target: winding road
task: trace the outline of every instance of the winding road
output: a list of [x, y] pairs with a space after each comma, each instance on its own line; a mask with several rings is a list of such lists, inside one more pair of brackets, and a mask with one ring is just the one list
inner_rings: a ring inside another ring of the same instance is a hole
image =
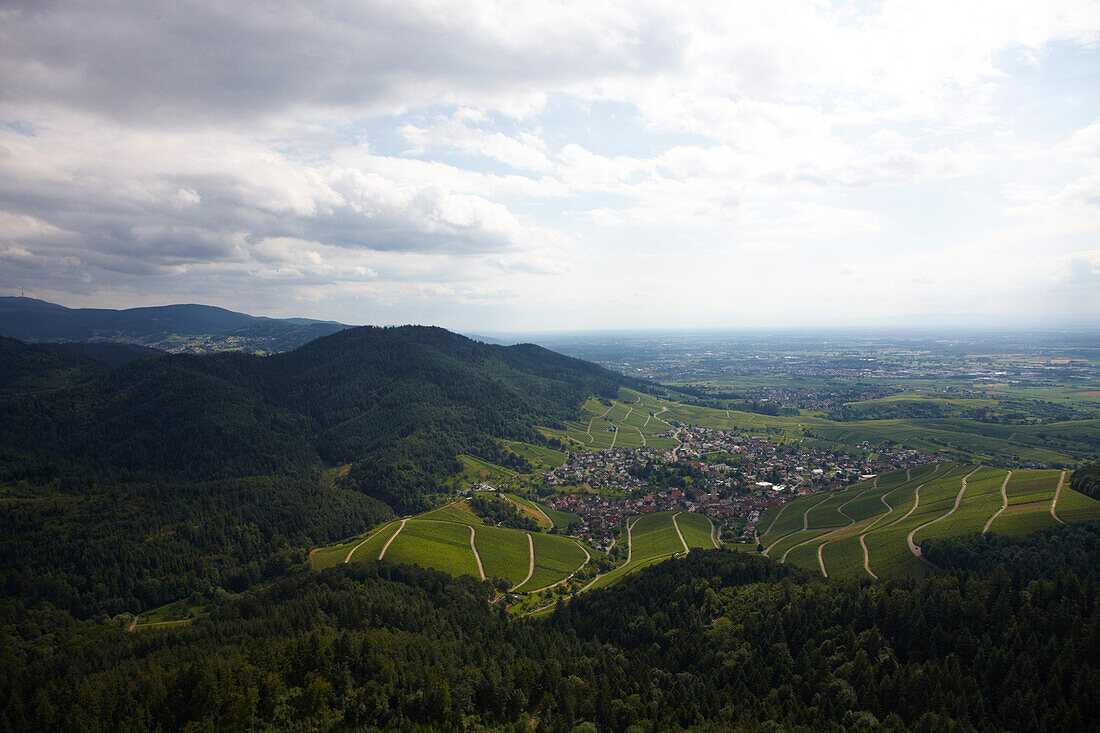
[[787, 507], [789, 506], [790, 502], [782, 504], [779, 511], [774, 518], [762, 535], [759, 535], [758, 538], [765, 536], [769, 533], [774, 525], [781, 516]]
[[509, 593], [515, 590], [528, 582], [533, 575], [535, 567], [535, 553], [533, 543], [533, 536], [528, 532], [526, 532], [529, 542], [529, 550], [530, 556], [529, 571], [526, 577], [521, 581], [509, 589]]
[[469, 525], [470, 531], [470, 546], [474, 556], [478, 569], [479, 575], [481, 580], [485, 580], [486, 576], [483, 569], [481, 560], [475, 545], [475, 530], [473, 525]]
[[[845, 512], [843, 508], [860, 498], [865, 494], [877, 488], [878, 478], [876, 475], [871, 487], [861, 492], [854, 498], [837, 507], [837, 511], [842, 514], [850, 520], [849, 524], [824, 536], [827, 537], [835, 533], [851, 527], [858, 521], [855, 518]], [[823, 547], [829, 543], [827, 540], [819, 545], [817, 553], [820, 570], [826, 579], [829, 577], [823, 559]], [[813, 539], [822, 539], [820, 537]]]
[[981, 464], [979, 466], [962, 478], [962, 487], [956, 497], [955, 503], [951, 510], [940, 516], [921, 525], [909, 533], [907, 540], [910, 550], [914, 556], [931, 565], [933, 564], [925, 558], [919, 546], [914, 543], [914, 537], [917, 532], [950, 516], [959, 508], [962, 499], [967, 487], [967, 479], [982, 468]]
[[765, 549], [762, 554], [765, 556], [769, 556], [770, 551], [773, 547], [784, 539], [801, 531], [808, 531], [808, 515], [810, 511], [832, 498], [832, 494], [827, 494], [823, 499], [807, 509], [804, 513], [804, 527], [800, 530], [795, 530], [779, 538]]
[[1064, 521], [1059, 518], [1056, 513], [1056, 505], [1066, 477], [1066, 471], [1063, 470], [1052, 502], [1050, 511], [1053, 518], [1059, 523], [1064, 524]]
[[368, 536], [349, 551], [343, 561], [345, 564], [349, 563], [354, 553], [364, 544], [391, 525], [391, 523], [387, 523], [374, 532], [369, 534]]
[[[613, 572], [629, 565], [632, 555], [632, 538], [631, 534], [633, 524], [641, 517], [634, 517], [632, 522], [629, 518], [626, 523], [627, 539], [628, 552], [626, 560], [620, 567], [607, 572]], [[587, 590], [602, 577], [608, 573], [601, 573], [596, 576], [586, 585], [577, 591], [575, 595]]]
[[546, 513], [537, 502], [529, 500], [531, 505], [530, 507], [515, 500], [506, 494], [503, 494], [503, 498], [518, 508], [522, 512], [532, 509], [542, 516], [549, 524], [549, 528], [553, 529], [555, 525], [552, 519]]
[[988, 521], [984, 527], [982, 532], [983, 534], [988, 533], [992, 524], [1008, 506], [1007, 485], [1012, 475], [1012, 471], [1010, 469], [1001, 487], [1001, 492], [1003, 500], [1002, 506]]
[[[886, 506], [888, 511], [875, 520], [859, 537], [860, 542], [864, 555], [864, 567], [867, 573], [874, 579], [878, 579], [878, 576], [871, 570], [870, 565], [869, 550], [865, 541], [865, 537], [877, 524], [888, 516], [894, 511], [894, 507], [889, 504], [885, 499], [885, 494], [880, 495], [880, 501]], [[936, 464], [926, 480], [916, 488], [917, 500], [919, 503], [919, 489], [933, 477], [939, 468], [939, 464]], [[906, 474], [906, 484], [912, 481], [911, 473], [911, 469], [907, 469]], [[914, 506], [906, 516], [909, 516], [916, 507], [916, 503]], [[891, 493], [898, 489], [894, 489], [885, 493]], [[904, 484], [896, 488], [903, 488]], [[898, 522], [893, 522], [889, 527]]]
[[[565, 583], [571, 579], [591, 561], [591, 556], [587, 549], [578, 541], [573, 540], [585, 554], [586, 558], [584, 562], [568, 576], [550, 585], [527, 592], [531, 594], [535, 594]], [[585, 590], [588, 586], [576, 592], [581, 592], [581, 590]]]
[[400, 533], [404, 527], [408, 520], [408, 518], [402, 519], [399, 527], [384, 545], [381, 550], [378, 559], [382, 560], [389, 546]]
[[672, 521], [675, 529], [680, 540], [683, 546], [685, 555], [690, 553], [690, 550], [683, 536], [677, 521], [677, 518], [681, 512], [676, 512], [672, 517]]
[[[786, 563], [787, 556], [795, 549], [818, 540], [823, 539], [850, 528], [857, 521], [843, 511], [843, 507], [855, 501], [874, 487], [871, 487], [861, 492], [837, 508], [838, 511], [850, 520], [849, 524], [835, 529], [823, 535], [819, 535], [806, 540], [788, 548], [780, 560], [781, 563]], [[829, 578], [825, 569], [822, 556], [822, 548], [827, 542], [818, 547], [818, 551], [819, 565], [825, 578]], [[808, 513], [815, 507], [812, 507], [804, 513], [804, 527], [803, 531], [808, 531]], [[825, 502], [819, 502], [817, 506]]]

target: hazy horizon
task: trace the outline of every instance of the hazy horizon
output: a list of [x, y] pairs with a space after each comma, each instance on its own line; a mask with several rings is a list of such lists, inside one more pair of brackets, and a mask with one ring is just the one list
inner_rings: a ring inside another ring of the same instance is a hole
[[[864, 332], [877, 336], [918, 335], [939, 334], [945, 336], [973, 334], [997, 335], [1034, 332], [1100, 333], [1100, 317], [1076, 320], [1036, 317], [1031, 318], [988, 316], [969, 314], [906, 314], [885, 318], [873, 318], [778, 324], [749, 324], [702, 326], [689, 325], [660, 327], [643, 325], [626, 328], [593, 327], [568, 329], [506, 329], [502, 330], [471, 328], [454, 330], [472, 338], [482, 337], [496, 341], [515, 343], [535, 337], [606, 337], [617, 336], [636, 337], [666, 335], [722, 335], [774, 333], [779, 334], [836, 334], [850, 335], [854, 332]], [[357, 323], [335, 319], [317, 319], [337, 322], [352, 327], [366, 325], [388, 327], [415, 325], [448, 327], [444, 324], [427, 322], [391, 322]], [[150, 303], [130, 307], [135, 309], [194, 305], [225, 308], [215, 303]], [[238, 311], [256, 317], [301, 319], [309, 317]], [[52, 303], [73, 309], [87, 307]], [[28, 300], [49, 302], [23, 295]]]

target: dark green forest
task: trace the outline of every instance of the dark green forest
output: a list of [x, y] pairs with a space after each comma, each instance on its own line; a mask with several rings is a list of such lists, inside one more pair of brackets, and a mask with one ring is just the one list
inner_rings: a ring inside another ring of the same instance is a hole
[[477, 516], [482, 517], [483, 523], [529, 531], [539, 531], [538, 524], [530, 517], [520, 512], [515, 505], [501, 497], [482, 493], [475, 493], [469, 500], [470, 507]]
[[[428, 495], [441, 490], [441, 480], [455, 472], [455, 456], [465, 452], [490, 460], [504, 459], [498, 438], [541, 441], [534, 425], [560, 426], [563, 420], [575, 418], [588, 395], [614, 396], [627, 379], [597, 366], [531, 345], [506, 347], [483, 344], [438, 328], [416, 327], [386, 328], [362, 327], [320, 338], [292, 352], [265, 357], [236, 353], [137, 360], [74, 385], [47, 391], [32, 390], [0, 401], [0, 480], [42, 483], [57, 479], [66, 487], [90, 482], [205, 481], [261, 475], [307, 476], [324, 464], [352, 464], [345, 485], [387, 503], [400, 514], [425, 509]], [[41, 348], [21, 345], [24, 354], [41, 354]]]
[[1075, 470], [1071, 478], [1070, 485], [1072, 489], [1092, 498], [1100, 499], [1100, 461], [1085, 464]]
[[[697, 553], [644, 570], [611, 589], [584, 594], [540, 620], [511, 619], [489, 603], [488, 584], [410, 567], [371, 563], [293, 575], [218, 605], [210, 615], [180, 628], [129, 633], [107, 624], [81, 622], [45, 606], [29, 612], [9, 600], [0, 605], [0, 658], [7, 674], [0, 683], [0, 730], [498, 730], [502, 731], [819, 730], [1097, 730], [1100, 726], [1100, 619], [1095, 565], [1085, 562], [1100, 541], [1100, 527], [1092, 523], [1066, 535], [1053, 530], [1013, 544], [1013, 557], [1042, 556], [1045, 562], [1004, 565], [1005, 545], [977, 541], [940, 549], [947, 572], [922, 579], [864, 583], [826, 583], [761, 557], [718, 550]], [[968, 558], [963, 564], [991, 565], [989, 573], [951, 566], [954, 554]], [[1052, 552], [1061, 558], [1045, 571]]]

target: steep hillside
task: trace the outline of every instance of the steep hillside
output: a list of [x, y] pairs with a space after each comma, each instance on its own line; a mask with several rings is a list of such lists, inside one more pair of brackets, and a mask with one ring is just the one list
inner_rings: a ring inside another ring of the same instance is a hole
[[[424, 495], [437, 491], [439, 479], [455, 471], [455, 457], [461, 453], [499, 459], [498, 438], [537, 440], [533, 425], [556, 425], [575, 417], [587, 396], [615, 394], [623, 378], [600, 367], [529, 345], [507, 347], [486, 345], [435, 327], [382, 328], [364, 327], [337, 333], [285, 354], [263, 358], [239, 353], [204, 356], [175, 356], [132, 362], [67, 390], [11, 398], [0, 403], [0, 449], [4, 458], [4, 477], [11, 479], [88, 478], [206, 480], [255, 475], [300, 475], [316, 470], [322, 462], [354, 464], [344, 483], [404, 511], [425, 507]], [[29, 355], [35, 348], [21, 344], [12, 350]]]

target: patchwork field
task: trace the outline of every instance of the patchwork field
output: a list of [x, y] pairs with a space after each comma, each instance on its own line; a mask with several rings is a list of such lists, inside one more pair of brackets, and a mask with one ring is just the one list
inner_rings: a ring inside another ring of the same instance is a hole
[[929, 454], [947, 450], [951, 455], [977, 461], [999, 459], [1033, 460], [1048, 463], [1075, 462], [1074, 452], [1061, 452], [1055, 446], [1072, 446], [1075, 451], [1090, 450], [1100, 426], [1100, 420], [1082, 420], [1031, 425], [1004, 425], [965, 418], [899, 419], [862, 420], [838, 422], [811, 414], [776, 416], [688, 405], [622, 388], [618, 400], [607, 404], [591, 398], [584, 406], [582, 420], [568, 424], [565, 430], [541, 429], [545, 434], [559, 438], [577, 447], [599, 450], [614, 447], [674, 447], [678, 441], [672, 436], [656, 437], [660, 433], [673, 431], [668, 421], [718, 429], [762, 433], [768, 430], [778, 431], [777, 440], [796, 441], [807, 447], [834, 449], [855, 446], [864, 441], [876, 443], [886, 439]]
[[986, 531], [1015, 536], [1059, 523], [1100, 519], [1100, 503], [1069, 489], [1062, 471], [1000, 469], [971, 464], [941, 464], [907, 471], [895, 471], [832, 493], [803, 497], [765, 513], [758, 523], [759, 539], [769, 557], [830, 576], [876, 577], [920, 575], [934, 569], [920, 554], [921, 541], [970, 535]]

